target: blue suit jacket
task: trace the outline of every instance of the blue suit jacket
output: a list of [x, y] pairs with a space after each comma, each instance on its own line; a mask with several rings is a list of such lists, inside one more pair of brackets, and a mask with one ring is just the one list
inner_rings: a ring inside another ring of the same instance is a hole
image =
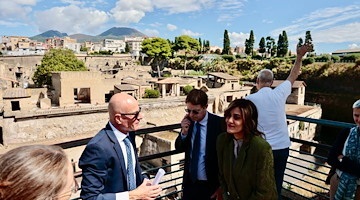
[[[122, 151], [119, 143], [109, 124], [90, 140], [80, 158], [79, 162], [79, 166], [82, 170], [82, 178], [81, 187], [82, 189], [80, 197], [85, 200], [116, 200], [115, 193], [128, 191], [127, 180], [127, 174]], [[134, 148], [136, 159], [136, 168], [135, 170], [137, 187], [141, 184], [143, 180], [141, 173], [141, 170], [136, 153], [135, 136], [132, 131], [130, 134], [130, 139]]]
[[[216, 150], [216, 146], [217, 136], [226, 130], [225, 122], [223, 117], [218, 116], [208, 112], [208, 117], [206, 139], [205, 162], [206, 175], [211, 188], [214, 192], [219, 187], [218, 172], [218, 162]], [[191, 140], [194, 124], [194, 122], [192, 122], [189, 128], [188, 136], [183, 140], [181, 137], [180, 133], [176, 140], [175, 146], [176, 150], [185, 151], [185, 163], [183, 179], [183, 188], [187, 187], [187, 186], [191, 180], [190, 175], [190, 160], [191, 162], [190, 156], [192, 147], [191, 146]]]

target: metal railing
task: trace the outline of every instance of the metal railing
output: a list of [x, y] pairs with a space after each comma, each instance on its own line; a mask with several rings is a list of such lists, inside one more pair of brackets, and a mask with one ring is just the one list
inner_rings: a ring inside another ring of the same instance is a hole
[[[311, 147], [315, 147], [326, 151], [325, 155], [320, 155], [300, 150], [290, 149], [290, 154], [285, 174], [284, 184], [288, 185], [283, 187], [283, 195], [289, 199], [312, 199], [321, 197], [323, 199], [329, 199], [328, 193], [329, 191], [329, 187], [320, 183], [324, 183], [330, 167], [325, 162], [327, 157], [327, 153], [331, 146], [324, 144], [320, 144], [294, 138], [290, 138], [293, 143], [297, 143]], [[347, 128], [355, 126], [353, 124], [335, 121], [302, 117], [287, 115], [287, 119], [313, 123], [320, 125]], [[168, 131], [180, 128], [180, 124], [174, 124], [168, 125], [141, 129], [136, 132], [136, 135], [140, 135], [164, 131]], [[181, 183], [176, 182], [182, 179], [182, 173], [179, 175], [163, 181], [160, 184], [164, 190], [172, 188], [180, 188]], [[145, 162], [154, 159], [160, 158], [177, 154], [182, 152], [173, 150], [155, 154], [139, 157], [139, 162]], [[86, 145], [91, 138], [87, 138], [83, 139], [77, 140], [56, 144], [65, 149], [79, 146]], [[183, 164], [183, 162], [178, 162], [165, 165], [144, 170], [145, 173], [150, 173], [152, 174], [160, 168], [165, 168]], [[171, 196], [171, 199], [177, 199], [177, 195], [183, 191], [180, 189], [174, 189], [174, 191], [169, 192], [156, 199], [160, 199]], [[172, 175], [183, 171], [181, 168], [179, 170], [167, 172], [165, 175]], [[81, 172], [76, 173], [76, 177], [81, 177]], [[303, 158], [294, 154], [306, 156], [308, 158]], [[302, 163], [306, 163], [310, 166], [304, 166], [307, 164], [300, 164]], [[310, 159], [309, 158], [315, 159], [315, 161]]]

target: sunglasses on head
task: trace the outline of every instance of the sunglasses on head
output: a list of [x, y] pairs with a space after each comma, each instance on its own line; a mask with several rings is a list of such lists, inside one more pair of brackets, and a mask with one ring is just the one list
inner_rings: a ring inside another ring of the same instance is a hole
[[141, 111], [141, 107], [139, 107], [139, 111], [138, 111], [134, 113], [118, 113], [125, 116], [128, 115], [133, 115], [135, 116], [129, 119], [135, 120], [133, 119], [138, 119], [138, 117]]
[[194, 114], [199, 114], [200, 111], [196, 110], [191, 110], [186, 108], [185, 111], [190, 114], [192, 112]]

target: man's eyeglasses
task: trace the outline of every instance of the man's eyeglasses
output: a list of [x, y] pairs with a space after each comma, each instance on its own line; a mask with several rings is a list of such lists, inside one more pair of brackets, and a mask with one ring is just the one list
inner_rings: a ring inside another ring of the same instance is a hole
[[139, 107], [139, 111], [138, 111], [134, 113], [118, 113], [125, 116], [128, 115], [134, 115], [134, 117], [130, 118], [129, 116], [128, 118], [133, 120], [138, 119], [138, 117], [141, 111], [141, 107]]
[[191, 112], [196, 115], [197, 113], [198, 115], [200, 111], [198, 110], [192, 110], [185, 108], [185, 111], [190, 114]]

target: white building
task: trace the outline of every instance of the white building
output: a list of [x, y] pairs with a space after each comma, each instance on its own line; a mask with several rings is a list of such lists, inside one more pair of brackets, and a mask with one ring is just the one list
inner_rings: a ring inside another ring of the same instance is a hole
[[113, 52], [117, 52], [120, 53], [125, 52], [125, 48], [126, 44], [124, 40], [107, 39], [104, 39], [102, 42], [103, 47], [102, 50], [107, 51], [109, 50]]

